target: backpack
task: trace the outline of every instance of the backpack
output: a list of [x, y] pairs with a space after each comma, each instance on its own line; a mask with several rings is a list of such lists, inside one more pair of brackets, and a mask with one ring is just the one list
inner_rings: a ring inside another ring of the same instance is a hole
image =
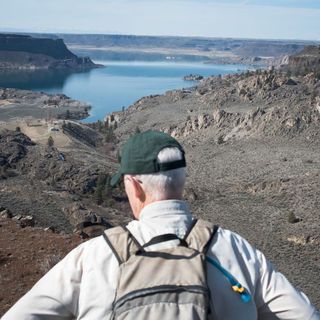
[[[118, 261], [120, 266], [118, 285], [113, 306], [112, 319], [125, 320], [162, 319], [181, 319], [185, 320], [192, 319], [211, 319], [210, 308], [210, 295], [206, 279], [206, 255], [207, 248], [218, 228], [210, 223], [202, 220], [195, 220], [183, 239], [179, 239], [175, 234], [169, 234], [161, 235], [151, 239], [148, 243], [141, 245], [125, 227], [116, 227], [105, 231], [103, 235]], [[171, 240], [179, 240], [179, 245], [154, 251], [144, 249], [147, 247]]]

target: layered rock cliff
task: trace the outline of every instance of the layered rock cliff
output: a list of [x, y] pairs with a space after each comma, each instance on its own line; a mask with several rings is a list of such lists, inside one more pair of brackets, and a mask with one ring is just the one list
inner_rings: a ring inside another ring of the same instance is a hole
[[305, 75], [312, 72], [319, 78], [320, 76], [320, 46], [306, 46], [302, 51], [297, 54], [293, 55], [288, 58], [288, 64], [283, 68], [294, 75]]
[[98, 67], [87, 57], [79, 57], [69, 51], [62, 39], [54, 39], [34, 38], [29, 36], [10, 34], [0, 34], [0, 69], [31, 69], [42, 68], [47, 69], [66, 68], [77, 69]]

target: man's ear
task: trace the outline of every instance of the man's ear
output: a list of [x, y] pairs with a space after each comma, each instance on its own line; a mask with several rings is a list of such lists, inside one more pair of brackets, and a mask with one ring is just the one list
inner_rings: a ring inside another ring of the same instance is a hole
[[134, 187], [135, 195], [141, 202], [144, 202], [146, 197], [145, 194], [144, 190], [139, 182], [134, 178], [132, 178], [132, 182]]

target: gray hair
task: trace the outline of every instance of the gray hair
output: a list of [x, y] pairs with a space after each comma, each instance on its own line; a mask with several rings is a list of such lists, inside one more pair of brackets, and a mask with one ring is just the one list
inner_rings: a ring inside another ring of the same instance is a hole
[[[136, 175], [135, 177], [141, 181], [144, 190], [154, 201], [159, 200], [178, 198], [181, 198], [185, 182], [186, 176], [186, 172], [185, 167], [151, 174]], [[173, 148], [165, 148], [160, 151], [157, 158], [158, 163], [163, 163], [181, 160], [183, 156], [181, 151], [175, 147]]]

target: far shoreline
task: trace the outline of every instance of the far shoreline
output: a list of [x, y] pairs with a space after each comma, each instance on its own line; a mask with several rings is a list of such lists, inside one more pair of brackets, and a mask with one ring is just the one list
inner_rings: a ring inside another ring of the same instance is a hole
[[[103, 120], [108, 114], [126, 109], [137, 101], [147, 96], [155, 94], [163, 94], [167, 91], [191, 87], [198, 82], [184, 81], [183, 77], [189, 74], [199, 74], [205, 77], [220, 73], [225, 74], [244, 72], [251, 69], [251, 66], [238, 64], [226, 65], [210, 65], [202, 63], [168, 62], [158, 61], [154, 62], [144, 61], [108, 61], [94, 60], [94, 62], [103, 63], [103, 68], [95, 69], [86, 71], [46, 70], [14, 70], [10, 72], [6, 71], [6, 74], [12, 73], [10, 87], [25, 90], [30, 90], [34, 92], [43, 92], [53, 94], [64, 94], [73, 99], [84, 102], [92, 106], [88, 116], [80, 120], [85, 123], [90, 123]], [[0, 87], [7, 87], [4, 82], [0, 82]], [[18, 76], [20, 83], [13, 83]], [[90, 83], [90, 79], [95, 77], [98, 79]], [[143, 77], [143, 72], [147, 74], [146, 78]], [[80, 82], [79, 89], [75, 88]], [[5, 79], [11, 79], [7, 75]], [[227, 66], [231, 68], [226, 71]], [[102, 81], [106, 81], [105, 85]]]

